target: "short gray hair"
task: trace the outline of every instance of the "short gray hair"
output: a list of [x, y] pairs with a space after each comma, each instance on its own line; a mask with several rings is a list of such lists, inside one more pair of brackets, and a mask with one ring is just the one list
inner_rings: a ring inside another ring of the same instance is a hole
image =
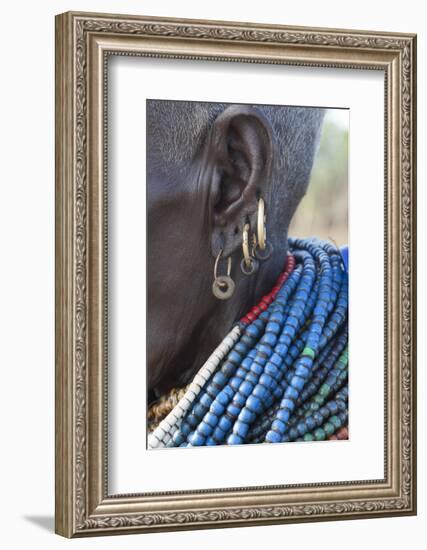
[[[200, 150], [215, 119], [232, 104], [188, 101], [156, 100], [147, 100], [147, 147], [149, 158], [149, 170], [167, 177], [174, 173], [185, 174], [197, 154]], [[275, 148], [272, 177], [269, 193], [273, 202], [277, 200], [276, 192], [280, 184], [282, 199], [289, 200], [291, 210], [295, 202], [295, 208], [306, 191], [316, 150], [319, 142], [322, 121], [326, 110], [322, 108], [267, 105], [251, 105], [260, 111], [269, 122], [271, 126]]]

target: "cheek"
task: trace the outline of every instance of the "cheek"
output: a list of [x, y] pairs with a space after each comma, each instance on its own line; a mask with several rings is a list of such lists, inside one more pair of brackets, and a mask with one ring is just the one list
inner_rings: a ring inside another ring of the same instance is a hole
[[150, 216], [148, 231], [147, 274], [147, 291], [149, 315], [155, 318], [161, 315], [163, 324], [173, 323], [177, 316], [185, 316], [187, 309], [193, 307], [192, 301], [199, 299], [200, 287], [205, 281], [208, 269], [209, 277], [213, 271], [213, 261], [210, 257], [206, 238], [198, 228], [193, 216], [197, 215], [189, 207], [182, 213], [177, 206], [173, 211], [164, 212], [157, 210], [155, 216]]
[[185, 297], [184, 286], [180, 270], [172, 267], [177, 260], [173, 254], [165, 254], [157, 253], [148, 255], [147, 276], [148, 335], [154, 334], [157, 340], [163, 334], [165, 338], [167, 333], [174, 329], [178, 321], [180, 313], [185, 306], [184, 295]]
[[179, 345], [188, 310], [188, 287], [189, 275], [186, 269], [185, 261], [178, 247], [170, 246], [166, 239], [156, 240], [152, 238], [149, 244], [149, 252], [147, 258], [147, 335], [149, 354], [149, 365], [164, 363], [170, 358]]
[[202, 244], [205, 240], [200, 230], [196, 230], [197, 222], [197, 211], [183, 207], [183, 203], [175, 202], [173, 208], [166, 208], [166, 205], [153, 207], [149, 215], [147, 261], [147, 309], [148, 382], [151, 387], [170, 379], [172, 375], [170, 371], [177, 368], [177, 359], [188, 344], [189, 339], [200, 321], [200, 317], [206, 308], [206, 296], [210, 297], [213, 273], [213, 261], [210, 257], [208, 247]]

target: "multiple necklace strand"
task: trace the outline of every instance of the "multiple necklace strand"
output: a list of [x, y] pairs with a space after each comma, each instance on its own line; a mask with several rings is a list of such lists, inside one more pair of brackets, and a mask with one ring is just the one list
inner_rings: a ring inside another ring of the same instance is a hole
[[317, 239], [289, 239], [289, 253], [284, 270], [271, 291], [237, 323], [195, 376], [176, 405], [148, 437], [149, 448], [276, 442], [321, 440], [335, 437], [348, 423], [348, 276], [339, 250], [331, 243]]

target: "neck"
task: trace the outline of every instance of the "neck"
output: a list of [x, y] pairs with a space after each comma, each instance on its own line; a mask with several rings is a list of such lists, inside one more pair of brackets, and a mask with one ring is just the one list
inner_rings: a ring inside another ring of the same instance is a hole
[[223, 301], [216, 299], [210, 290], [211, 280], [203, 292], [207, 294], [209, 304], [205, 307], [197, 309], [193, 317], [193, 324], [186, 337], [170, 359], [170, 364], [174, 365], [174, 372], [156, 389], [160, 395], [172, 387], [183, 385], [189, 382], [209, 356], [230, 330], [232, 326], [256, 305], [262, 297], [271, 291], [279, 275], [283, 270], [286, 262], [287, 252], [286, 243], [281, 250], [275, 250], [275, 255], [268, 260], [260, 263], [259, 270], [251, 276], [244, 275], [240, 269], [241, 252], [237, 250], [232, 260], [232, 271], [231, 275], [236, 285], [234, 294], [229, 300]]

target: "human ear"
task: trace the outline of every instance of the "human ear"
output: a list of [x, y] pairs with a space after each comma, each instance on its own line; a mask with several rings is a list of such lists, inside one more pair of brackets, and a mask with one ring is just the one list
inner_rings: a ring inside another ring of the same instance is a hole
[[212, 254], [216, 257], [221, 249], [224, 257], [233, 253], [242, 243], [242, 233], [244, 224], [248, 222], [254, 227], [258, 198], [263, 195], [270, 178], [273, 158], [273, 144], [270, 124], [261, 112], [254, 107], [243, 105], [233, 105], [225, 109], [214, 122], [208, 139], [205, 160], [205, 181], [209, 180], [209, 206], [212, 223]]

